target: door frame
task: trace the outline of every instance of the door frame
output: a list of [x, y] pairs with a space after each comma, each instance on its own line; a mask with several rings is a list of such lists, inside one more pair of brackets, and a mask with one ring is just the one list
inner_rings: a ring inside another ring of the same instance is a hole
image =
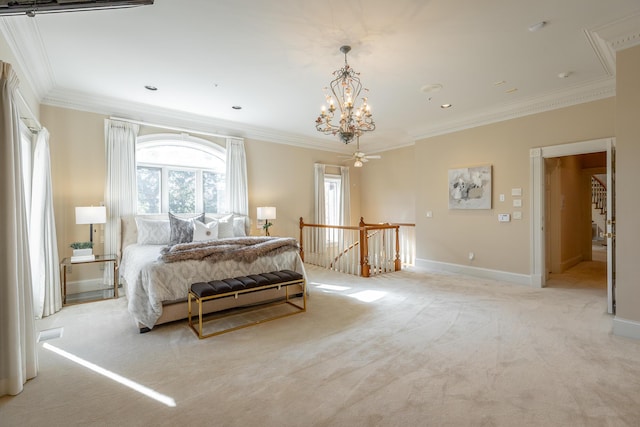
[[[543, 288], [546, 282], [545, 265], [545, 196], [544, 192], [545, 186], [545, 158], [560, 157], [598, 152], [607, 152], [607, 181], [612, 187], [607, 189], [608, 204], [612, 209], [608, 215], [608, 221], [613, 213], [614, 203], [613, 199], [615, 191], [613, 178], [614, 168], [612, 168], [615, 145], [615, 138], [608, 138], [534, 148], [530, 149], [531, 195], [531, 253], [530, 257], [531, 271], [531, 286]], [[614, 294], [615, 245], [612, 237], [608, 238], [607, 253], [608, 260], [612, 260], [611, 264], [607, 264], [608, 311], [612, 314], [615, 305]]]

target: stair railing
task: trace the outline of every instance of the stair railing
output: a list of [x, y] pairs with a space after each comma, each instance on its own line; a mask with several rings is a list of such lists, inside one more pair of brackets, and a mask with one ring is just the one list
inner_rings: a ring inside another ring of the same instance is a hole
[[605, 216], [607, 212], [607, 189], [605, 184], [601, 180], [594, 176], [591, 176], [591, 183], [592, 189], [591, 193], [592, 195], [592, 202], [595, 206]]
[[[304, 262], [333, 270], [365, 277], [400, 270], [404, 259], [412, 262], [415, 258], [415, 233], [407, 232], [401, 233], [401, 228], [414, 230], [414, 224], [391, 224], [387, 223], [375, 224], [366, 224], [361, 217], [359, 226], [336, 226], [320, 224], [308, 224], [300, 217], [300, 255]], [[413, 235], [413, 245], [400, 240], [403, 235], [408, 236], [409, 240]], [[406, 246], [409, 257], [401, 258], [401, 250]]]

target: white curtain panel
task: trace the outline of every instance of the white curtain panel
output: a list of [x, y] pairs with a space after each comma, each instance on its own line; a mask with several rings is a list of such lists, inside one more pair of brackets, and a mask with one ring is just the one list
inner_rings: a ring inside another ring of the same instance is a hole
[[314, 164], [314, 184], [315, 192], [314, 197], [315, 202], [314, 205], [314, 224], [325, 224], [326, 219], [325, 216], [325, 165], [323, 164]]
[[227, 138], [226, 143], [226, 187], [227, 207], [229, 212], [244, 215], [249, 215], [246, 158], [243, 139]]
[[[326, 224], [325, 203], [325, 172], [326, 166], [323, 164], [314, 164], [314, 218], [313, 220], [315, 224]], [[321, 253], [325, 252], [326, 238], [327, 230], [318, 228], [314, 228], [312, 235], [311, 251], [317, 253]]]
[[340, 167], [341, 176], [340, 213], [340, 225], [349, 226], [351, 221], [350, 216], [350, 188], [349, 167]]
[[[114, 254], [120, 257], [120, 220], [122, 216], [135, 215], [137, 210], [136, 163], [135, 159], [136, 151], [136, 140], [140, 125], [108, 119], [105, 119], [105, 143], [107, 167], [107, 173], [104, 200], [107, 211], [107, 221], [105, 227], [105, 254]], [[104, 283], [113, 283], [112, 269], [105, 267]]]
[[53, 314], [62, 308], [62, 300], [60, 284], [60, 264], [58, 254], [52, 191], [49, 143], [49, 132], [43, 128], [37, 135], [33, 159], [32, 197], [29, 234], [34, 300], [34, 312], [37, 319]]
[[38, 368], [29, 247], [28, 238], [28, 226], [22, 169], [19, 124], [19, 114], [17, 104], [18, 79], [10, 64], [0, 61], [0, 246], [2, 254], [0, 258], [0, 396], [8, 394], [15, 395], [21, 392], [27, 380], [36, 376]]

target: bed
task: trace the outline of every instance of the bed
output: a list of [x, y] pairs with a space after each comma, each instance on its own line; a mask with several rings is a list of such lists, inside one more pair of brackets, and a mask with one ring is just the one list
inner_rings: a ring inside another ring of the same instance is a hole
[[[121, 250], [120, 275], [124, 280], [128, 309], [141, 332], [146, 332], [158, 325], [188, 317], [187, 296], [191, 283], [242, 276], [286, 269], [302, 273], [306, 280], [305, 270], [296, 245], [291, 244], [293, 239], [258, 237], [248, 236], [250, 223], [248, 217], [236, 215], [207, 215], [202, 221], [182, 216], [177, 220], [166, 215], [125, 217], [121, 218]], [[241, 299], [228, 298], [212, 301], [203, 308], [207, 313], [284, 298], [284, 290], [269, 289], [247, 295]], [[181, 241], [171, 240], [175, 235], [173, 227], [174, 221], [193, 222], [192, 236], [181, 236]], [[254, 249], [250, 256], [229, 256], [237, 247], [245, 245]]]

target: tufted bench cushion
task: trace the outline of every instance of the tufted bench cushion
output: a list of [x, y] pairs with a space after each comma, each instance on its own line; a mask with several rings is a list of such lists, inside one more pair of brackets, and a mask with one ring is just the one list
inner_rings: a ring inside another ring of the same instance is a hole
[[[252, 325], [306, 311], [306, 284], [303, 274], [290, 270], [280, 270], [271, 272], [212, 281], [193, 283], [190, 288], [188, 301], [189, 325], [200, 338], [216, 335]], [[252, 323], [234, 327], [205, 335], [203, 333], [202, 305], [204, 301], [232, 296], [236, 298], [243, 294], [270, 289], [278, 289], [285, 287], [285, 298], [283, 302], [296, 308], [299, 310]], [[303, 307], [290, 301], [288, 289], [292, 285], [300, 285], [302, 290]], [[192, 298], [198, 304], [199, 318], [198, 330], [192, 320]]]
[[283, 284], [290, 282], [303, 280], [302, 274], [289, 270], [281, 270], [272, 272], [213, 281], [207, 282], [199, 282], [191, 285], [191, 292], [199, 298], [203, 298], [215, 295], [230, 293], [232, 294], [238, 291], [245, 291], [265, 286]]

